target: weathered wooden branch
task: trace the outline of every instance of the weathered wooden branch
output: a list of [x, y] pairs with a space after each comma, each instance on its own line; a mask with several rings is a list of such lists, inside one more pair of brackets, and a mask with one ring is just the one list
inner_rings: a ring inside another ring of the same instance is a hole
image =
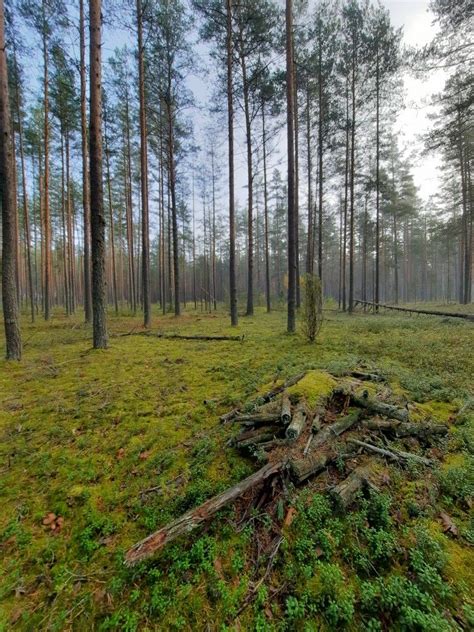
[[223, 507], [231, 503], [247, 491], [260, 484], [284, 469], [287, 462], [282, 460], [275, 463], [269, 463], [250, 476], [218, 495], [208, 500], [198, 507], [191, 510], [136, 544], [126, 552], [124, 563], [128, 566], [132, 566], [137, 563], [152, 556], [166, 544], [183, 534], [193, 530], [208, 519]]
[[384, 382], [385, 378], [378, 374], [369, 373], [357, 370], [346, 372], [345, 375], [351, 376], [363, 381]]
[[[266, 393], [258, 397], [251, 402], [251, 405], [265, 404], [269, 402], [283, 391], [299, 382], [306, 374], [306, 372], [304, 372], [287, 379], [283, 384], [276, 386]], [[242, 407], [237, 407], [220, 417], [221, 424], [232, 420], [242, 411]]]
[[330, 491], [330, 494], [339, 508], [342, 509], [347, 509], [352, 503], [357, 493], [363, 489], [367, 484], [369, 480], [370, 468], [362, 466], [353, 470], [350, 475]]
[[357, 423], [362, 416], [362, 412], [359, 410], [355, 410], [333, 424], [324, 426], [320, 432], [316, 434], [312, 443], [312, 450], [323, 445], [328, 441], [338, 436], [349, 429]]
[[406, 437], [410, 436], [425, 437], [432, 435], [446, 435], [448, 432], [448, 426], [441, 424], [436, 424], [417, 422], [407, 422], [393, 421], [375, 420], [374, 419], [365, 421], [363, 425], [367, 428], [371, 430], [379, 431], [388, 433], [397, 437]]
[[303, 456], [305, 456], [308, 454], [314, 435], [312, 432], [309, 436], [304, 449], [303, 452]]
[[292, 419], [290, 423], [286, 429], [286, 438], [291, 441], [295, 441], [300, 435], [303, 431], [306, 423], [308, 414], [305, 402], [301, 401], [298, 405]]
[[281, 412], [280, 416], [282, 423], [286, 425], [290, 424], [292, 417], [291, 407], [291, 403], [288, 395], [284, 392], [282, 399]]
[[433, 462], [425, 457], [402, 451], [393, 448], [390, 450], [383, 448], [361, 441], [354, 439], [349, 439], [348, 442], [359, 446], [368, 451], [373, 452], [394, 460], [411, 460], [426, 466], [430, 466]]

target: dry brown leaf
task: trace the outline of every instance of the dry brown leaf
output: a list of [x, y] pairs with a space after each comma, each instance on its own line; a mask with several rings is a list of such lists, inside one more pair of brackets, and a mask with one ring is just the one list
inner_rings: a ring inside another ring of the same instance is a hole
[[125, 451], [124, 448], [121, 448], [117, 451], [116, 456], [117, 460], [121, 460], [124, 456], [125, 455]]
[[289, 507], [288, 511], [284, 520], [283, 526], [287, 527], [290, 526], [294, 519], [297, 513], [296, 509], [293, 507]]
[[148, 459], [151, 454], [151, 451], [147, 450], [142, 452], [141, 452], [139, 456], [140, 460], [144, 460]]
[[42, 524], [43, 522], [43, 525], [49, 525], [53, 524], [56, 519], [56, 515], [54, 513], [50, 512], [43, 518]]
[[223, 578], [223, 567], [220, 558], [216, 558], [214, 561], [214, 568], [216, 572], [219, 577]]

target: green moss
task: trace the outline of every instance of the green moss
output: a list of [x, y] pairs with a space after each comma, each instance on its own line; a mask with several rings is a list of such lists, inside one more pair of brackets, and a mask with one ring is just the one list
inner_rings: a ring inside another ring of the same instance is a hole
[[336, 380], [329, 374], [322, 371], [310, 370], [298, 383], [288, 389], [288, 394], [296, 400], [301, 398], [305, 399], [309, 406], [313, 408], [324, 403], [329, 397], [337, 384]]
[[410, 416], [412, 420], [419, 421], [430, 420], [434, 422], [446, 423], [452, 420], [457, 409], [456, 405], [448, 402], [432, 401], [424, 403], [418, 403], [410, 408]]
[[[306, 397], [312, 407], [328, 396], [335, 384], [328, 371], [345, 371], [364, 363], [388, 376], [397, 394], [425, 402], [419, 413], [444, 422], [468, 396], [474, 371], [471, 349], [472, 325], [461, 322], [457, 328], [434, 319], [408, 319], [404, 317], [330, 314], [315, 346], [306, 343], [301, 337], [285, 335], [285, 313], [257, 311], [255, 317], [242, 319], [237, 329], [231, 327], [225, 309], [213, 315], [190, 312], [177, 319], [154, 312], [153, 330], [246, 336], [244, 342], [209, 343], [130, 336], [111, 339], [108, 351], [92, 352], [90, 328], [82, 324], [82, 314], [67, 319], [57, 311], [50, 323], [23, 321], [23, 335], [27, 342], [22, 363], [0, 363], [0, 545], [0, 618], [5, 629], [44, 629], [152, 629], [157, 620], [165, 628], [202, 629], [208, 619], [219, 629], [229, 625], [262, 569], [255, 567], [254, 515], [246, 528], [236, 534], [233, 509], [225, 510], [205, 531], [178, 541], [148, 564], [129, 572], [122, 564], [123, 553], [130, 545], [200, 501], [249, 474], [254, 466], [225, 446], [234, 429], [218, 423], [218, 416], [236, 404], [251, 400], [288, 377], [307, 370], [308, 374], [291, 392]], [[343, 592], [344, 609], [337, 613], [316, 585], [308, 593], [309, 608], [329, 608], [329, 617], [347, 618], [354, 606], [354, 626], [365, 629], [357, 618], [360, 605], [353, 598], [354, 569], [342, 553], [354, 541], [351, 519], [328, 515], [322, 529], [314, 530], [325, 502], [320, 499], [311, 518], [289, 530], [285, 570], [305, 571], [305, 560], [318, 557], [320, 546], [331, 575], [337, 565], [350, 590]], [[472, 561], [467, 542], [462, 535], [456, 541], [440, 533], [446, 542], [454, 582], [455, 565], [462, 565], [463, 584]], [[141, 316], [109, 316], [110, 331], [124, 332], [141, 327]], [[415, 503], [423, 489], [415, 484], [402, 489], [407, 474], [398, 472], [402, 485], [399, 498], [393, 471], [393, 487], [402, 508], [404, 495]], [[246, 610], [243, 627], [263, 629], [264, 605]], [[49, 511], [65, 518], [61, 531], [55, 534], [41, 522]], [[454, 497], [450, 506], [459, 525], [466, 524], [465, 501]], [[272, 626], [284, 627], [285, 603], [275, 598]], [[267, 584], [279, 588], [284, 580], [279, 556]], [[443, 468], [465, 470], [464, 456], [449, 455]], [[409, 572], [403, 553], [394, 561], [400, 574]], [[376, 534], [363, 547], [388, 542]], [[402, 511], [404, 527], [410, 530], [410, 516]], [[308, 616], [322, 626], [321, 613]], [[432, 504], [433, 513], [445, 507]]]

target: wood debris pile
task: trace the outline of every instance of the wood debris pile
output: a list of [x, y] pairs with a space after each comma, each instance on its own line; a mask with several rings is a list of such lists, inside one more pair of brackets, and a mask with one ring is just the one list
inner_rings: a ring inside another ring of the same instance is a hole
[[[229, 445], [257, 461], [261, 466], [254, 474], [186, 513], [132, 547], [126, 554], [125, 563], [131, 565], [149, 557], [173, 539], [192, 530], [206, 521], [221, 508], [232, 503], [246, 498], [246, 515], [250, 506], [275, 506], [274, 501], [289, 480], [296, 485], [304, 484], [325, 472], [334, 470], [328, 490], [339, 509], [348, 509], [358, 493], [368, 488], [376, 488], [378, 482], [376, 473], [381, 460], [429, 467], [433, 461], [424, 454], [433, 437], [447, 435], [447, 425], [411, 420], [409, 407], [395, 404], [393, 394], [379, 374], [355, 371], [342, 377], [336, 377], [327, 373], [311, 372], [295, 376], [284, 383], [275, 386], [244, 409], [236, 408], [221, 417], [221, 422], [239, 427], [239, 432], [229, 441]], [[305, 392], [304, 384], [310, 379], [317, 385], [319, 380], [323, 385], [316, 398]]]

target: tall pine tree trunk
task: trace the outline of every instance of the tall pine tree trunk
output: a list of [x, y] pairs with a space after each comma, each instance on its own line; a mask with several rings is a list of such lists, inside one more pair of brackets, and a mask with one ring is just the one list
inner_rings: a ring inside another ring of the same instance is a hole
[[22, 351], [16, 281], [15, 232], [15, 199], [16, 193], [14, 184], [13, 163], [12, 133], [10, 117], [10, 109], [7, 62], [5, 44], [5, 30], [4, 1], [0, 0], [0, 133], [2, 140], [0, 144], [0, 185], [2, 208], [2, 294], [7, 360], [20, 360]]
[[174, 120], [173, 105], [171, 101], [171, 84], [169, 78], [167, 101], [168, 143], [168, 160], [169, 182], [169, 190], [171, 201], [172, 236], [173, 248], [173, 264], [174, 286], [174, 312], [175, 316], [180, 316], [180, 281], [179, 258], [179, 242], [177, 212], [175, 163], [174, 146]]
[[262, 134], [263, 156], [263, 183], [264, 205], [264, 239], [265, 261], [265, 285], [266, 307], [268, 314], [271, 310], [270, 279], [270, 266], [269, 243], [269, 223], [268, 200], [267, 169], [267, 156], [266, 137], [265, 114], [265, 103], [262, 101], [261, 109], [262, 113]]
[[147, 144], [147, 130], [145, 88], [144, 56], [143, 33], [143, 15], [142, 0], [136, 0], [137, 14], [138, 49], [139, 110], [140, 126], [140, 164], [141, 186], [142, 218], [142, 292], [144, 315], [144, 327], [151, 327], [151, 292], [150, 269], [149, 221], [148, 196], [148, 167]]
[[235, 231], [235, 194], [234, 190], [235, 186], [234, 179], [234, 118], [233, 95], [233, 49], [232, 26], [232, 0], [226, 0], [226, 36], [227, 86], [228, 126], [228, 158], [229, 180], [229, 283], [230, 303], [231, 325], [235, 327], [238, 323], [237, 300], [235, 242], [236, 238]]
[[109, 219], [109, 228], [112, 263], [112, 277], [113, 295], [115, 314], [118, 315], [118, 298], [117, 281], [116, 258], [114, 227], [113, 207], [110, 164], [110, 153], [108, 144], [107, 121], [104, 110], [104, 139], [105, 147], [106, 173], [108, 201]]
[[287, 141], [288, 163], [288, 300], [287, 329], [289, 333], [294, 333], [296, 329], [296, 225], [295, 202], [295, 174], [294, 151], [294, 78], [293, 47], [293, 29], [292, 0], [286, 0], [286, 86], [287, 108]]
[[[18, 131], [22, 184], [24, 236], [27, 264], [28, 290], [30, 303], [31, 317], [33, 323], [35, 320], [35, 314], [34, 293], [31, 250], [31, 236], [26, 175], [23, 135], [23, 124], [20, 104], [19, 85], [18, 80], [15, 83], [15, 100], [18, 122]], [[17, 76], [19, 75], [16, 52], [14, 48], [14, 63]]]
[[[241, 53], [241, 60], [244, 101], [244, 108], [246, 139], [247, 163], [248, 208], [248, 228], [247, 265], [247, 304], [246, 315], [250, 316], [254, 314], [253, 287], [254, 249], [253, 224], [253, 168], [252, 139], [249, 90], [249, 86], [246, 69], [245, 55]], [[241, 42], [241, 48], [243, 48], [243, 42]]]
[[355, 145], [356, 123], [356, 65], [357, 61], [356, 56], [356, 45], [354, 41], [353, 50], [351, 87], [351, 102], [352, 106], [351, 129], [350, 175], [350, 211], [349, 258], [349, 312], [352, 313], [354, 306], [354, 268], [355, 246]]
[[376, 60], [376, 219], [375, 242], [375, 292], [374, 301], [377, 305], [376, 312], [380, 301], [380, 83], [379, 60], [379, 52], [377, 47]]
[[90, 0], [89, 4], [90, 10], [90, 196], [91, 218], [92, 274], [93, 337], [93, 345], [95, 349], [107, 348], [106, 297], [106, 285], [105, 262], [106, 249], [105, 238], [105, 219], [103, 199], [102, 146], [102, 94], [101, 71], [101, 0]]
[[46, 0], [42, 0], [43, 34], [42, 42], [43, 50], [43, 89], [44, 93], [43, 97], [44, 119], [44, 164], [43, 187], [43, 206], [44, 228], [44, 316], [45, 320], [49, 320], [51, 311], [51, 294], [52, 274], [51, 251], [51, 225], [49, 193], [50, 175], [49, 152], [49, 89], [48, 85], [49, 81], [48, 58], [48, 31], [46, 21]]
[[90, 243], [91, 238], [90, 215], [90, 199], [88, 145], [87, 131], [86, 76], [85, 49], [85, 31], [84, 8], [84, 0], [79, 0], [79, 7], [80, 61], [80, 90], [81, 112], [81, 144], [82, 166], [82, 189], [83, 211], [83, 218], [84, 280], [84, 313], [86, 322], [92, 322], [92, 301], [91, 278], [91, 266]]
[[307, 155], [307, 189], [308, 205], [307, 210], [308, 214], [307, 233], [306, 274], [313, 274], [314, 264], [313, 224], [312, 179], [312, 166], [311, 143], [311, 130], [310, 107], [310, 91], [309, 82], [308, 80], [307, 91], [306, 116], [306, 133]]

